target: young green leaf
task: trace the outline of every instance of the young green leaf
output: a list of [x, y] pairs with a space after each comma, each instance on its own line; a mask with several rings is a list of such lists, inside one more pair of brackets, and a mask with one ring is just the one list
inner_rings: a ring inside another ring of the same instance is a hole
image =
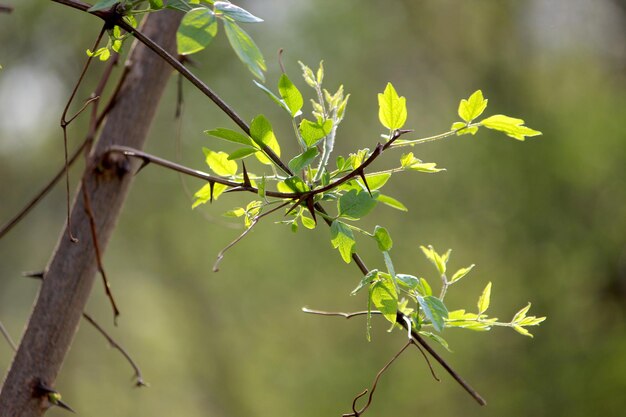
[[165, 7], [169, 9], [177, 10], [181, 11], [185, 13], [192, 9], [192, 7], [187, 1], [183, 0], [167, 0], [165, 3]]
[[292, 171], [297, 173], [310, 164], [317, 156], [319, 152], [317, 147], [309, 147], [306, 151], [295, 157], [289, 161], [288, 166]]
[[422, 311], [426, 317], [432, 324], [435, 330], [440, 332], [444, 329], [445, 321], [448, 317], [448, 312], [446, 307], [439, 298], [432, 296], [418, 296], [417, 299]]
[[310, 121], [304, 118], [300, 124], [299, 130], [302, 138], [308, 147], [315, 145], [318, 141], [326, 136], [331, 132], [332, 128], [332, 120], [328, 119], [323, 121], [319, 120], [315, 123]]
[[[250, 134], [254, 142], [260, 146], [264, 145], [271, 149], [278, 156], [280, 156], [280, 148], [272, 129], [270, 122], [263, 115], [259, 115], [253, 119], [250, 126]], [[256, 155], [260, 162], [267, 165], [271, 165], [273, 164], [269, 158], [265, 154], [257, 153]]]
[[296, 192], [303, 193], [309, 190], [309, 188], [305, 182], [302, 179], [297, 176], [290, 176], [284, 180], [284, 183], [289, 187], [292, 192]]
[[214, 4], [214, 9], [224, 15], [236, 21], [244, 23], [254, 23], [263, 22], [263, 20], [253, 15], [246, 10], [229, 2], [223, 1], [215, 1]]
[[453, 283], [459, 280], [469, 273], [473, 268], [474, 268], [475, 264], [473, 264], [469, 266], [468, 267], [459, 269], [458, 271], [454, 273], [454, 274], [450, 280], [449, 283]]
[[372, 282], [378, 278], [379, 271], [377, 269], [373, 269], [368, 272], [361, 280], [358, 285], [351, 293], [351, 295], [355, 295], [364, 287]]
[[477, 90], [467, 99], [462, 99], [459, 105], [458, 113], [462, 120], [470, 124], [472, 120], [481, 115], [487, 106], [488, 100], [484, 98], [481, 90]]
[[150, 8], [153, 10], [159, 10], [163, 8], [164, 7], [163, 0], [149, 0]]
[[420, 335], [427, 337], [439, 344], [443, 347], [449, 352], [453, 352], [452, 351], [449, 347], [447, 341], [440, 336], [436, 334], [429, 332], [423, 331], [419, 331]]
[[459, 136], [467, 134], [475, 135], [479, 128], [480, 127], [476, 126], [467, 127], [467, 124], [463, 122], [454, 122], [451, 127], [453, 131], [457, 130], [456, 135]]
[[396, 199], [387, 195], [379, 194], [375, 196], [376, 200], [388, 206], [401, 211], [408, 211], [408, 208], [402, 203]]
[[260, 152], [255, 148], [246, 147], [244, 148], [240, 148], [230, 153], [227, 159], [232, 161], [242, 159], [247, 157], [258, 152]]
[[301, 109], [304, 103], [302, 95], [295, 85], [291, 81], [286, 74], [282, 74], [279, 80], [278, 86], [279, 92], [284, 102], [288, 108], [292, 117], [294, 118], [300, 114], [301, 114]]
[[[391, 176], [391, 173], [385, 172], [381, 172], [383, 173], [366, 174], [367, 185], [368, 185], [370, 190], [376, 190], [381, 188], [384, 186]], [[365, 188], [365, 186], [360, 178], [358, 181], [361, 186]]]
[[265, 61], [260, 51], [250, 36], [235, 23], [228, 20], [224, 20], [224, 25], [227, 37], [232, 47], [242, 62], [246, 64], [251, 72], [259, 79], [264, 80], [264, 75], [263, 73], [266, 69]]
[[398, 283], [403, 286], [409, 289], [415, 289], [419, 284], [419, 279], [416, 277], [412, 275], [404, 274], [399, 274], [401, 273], [395, 275]]
[[315, 220], [307, 216], [306, 216], [303, 211], [300, 216], [301, 221], [303, 226], [308, 229], [313, 230], [316, 226], [316, 224]]
[[203, 50], [213, 39], [216, 36], [218, 29], [217, 21], [213, 12], [209, 9], [205, 7], [200, 7], [191, 10], [185, 14], [181, 22], [176, 35], [179, 55], [189, 55]]
[[223, 128], [219, 128], [212, 130], [205, 130], [204, 133], [208, 135], [212, 136], [228, 141], [245, 145], [251, 146], [255, 146], [251, 138], [246, 135], [237, 132], [229, 129]]
[[342, 222], [336, 220], [331, 223], [331, 242], [334, 248], [338, 249], [345, 263], [350, 263], [353, 248], [355, 244], [354, 234], [350, 228]]
[[392, 280], [380, 280], [375, 282], [371, 288], [370, 293], [371, 302], [382, 314], [386, 319], [392, 323], [396, 323], [396, 320], [398, 308], [398, 297], [394, 286]]
[[282, 99], [277, 96], [270, 90], [262, 84], [258, 82], [255, 80], [253, 80], [253, 83], [263, 91], [269, 97], [278, 105], [283, 109], [290, 115], [291, 115], [291, 111], [287, 105]]
[[216, 200], [228, 187], [225, 185], [217, 183], [211, 184], [212, 183], [207, 183], [193, 195], [196, 199], [192, 205], [192, 209], [196, 207], [201, 204], [204, 204], [212, 199]]
[[432, 289], [427, 281], [423, 278], [419, 278], [418, 284], [417, 284], [415, 289], [416, 289], [419, 294], [423, 296], [431, 296], [432, 294]]
[[444, 275], [446, 271], [446, 259], [442, 256], [437, 253], [430, 244], [427, 248], [423, 246], [420, 247], [425, 256], [433, 263], [437, 269], [440, 275]]
[[386, 228], [376, 225], [374, 232], [374, 237], [377, 243], [379, 250], [384, 251], [389, 251], [392, 247], [393, 243], [391, 238]]
[[494, 130], [502, 131], [508, 136], [521, 141], [524, 141], [526, 137], [534, 137], [542, 134], [542, 132], [524, 126], [524, 120], [503, 115], [498, 114], [484, 119], [480, 123], [481, 125]]
[[377, 201], [369, 195], [368, 191], [363, 191], [351, 190], [340, 197], [338, 203], [339, 216], [354, 220], [358, 220], [368, 214], [375, 206]]
[[492, 284], [490, 281], [484, 289], [479, 299], [477, 304], [479, 313], [480, 314], [484, 313], [488, 308], [490, 303], [490, 299], [491, 289]]
[[395, 89], [391, 83], [388, 83], [383, 93], [378, 93], [379, 113], [379, 119], [382, 125], [391, 130], [399, 129], [402, 128], [406, 121], [407, 117], [406, 101], [405, 97], [399, 97]]
[[218, 175], [223, 176], [232, 176], [236, 174], [237, 170], [237, 163], [228, 159], [229, 155], [226, 153], [221, 151], [217, 152], [212, 151], [206, 148], [202, 148], [206, 158], [206, 162], [213, 172]]

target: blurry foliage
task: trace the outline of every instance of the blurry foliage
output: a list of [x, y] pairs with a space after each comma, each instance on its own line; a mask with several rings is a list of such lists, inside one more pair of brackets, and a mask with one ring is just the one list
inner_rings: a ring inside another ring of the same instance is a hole
[[[417, 404], [421, 414], [480, 416], [620, 415], [626, 407], [626, 300], [626, 147], [623, 121], [626, 117], [626, 18], [619, 2], [547, 1], [404, 1], [385, 5], [324, 0], [315, 2], [240, 3], [265, 21], [264, 27], [249, 26], [250, 33], [267, 58], [268, 74], [279, 73], [271, 52], [284, 47], [286, 68], [296, 70], [296, 59], [315, 63], [322, 58], [333, 67], [329, 82], [361, 93], [350, 98], [350, 114], [342, 126], [355, 143], [337, 148], [340, 155], [368, 142], [377, 122], [375, 94], [388, 79], [411, 100], [408, 123], [426, 135], [449, 123], [460, 95], [481, 87], [505, 114], [522, 114], [544, 133], [543, 139], [523, 144], [486, 137], [477, 143], [468, 136], [419, 148], [419, 158], [449, 169], [438, 176], [410, 179], [413, 192], [402, 195], [410, 214], [392, 217], [386, 226], [395, 239], [416, 244], [397, 256], [397, 268], [427, 270], [418, 245], [430, 241], [436, 247], [455, 247], [458, 265], [477, 264], [466, 291], [477, 295], [485, 281], [501, 282], [493, 315], [508, 317], [516, 312], [497, 309], [533, 300], [533, 307], [550, 317], [531, 342], [510, 332], [496, 332], [488, 338], [444, 330], [452, 346], [463, 346], [448, 359], [490, 401], [486, 409], [475, 406], [447, 377], [435, 385], [418, 354], [384, 376], [396, 383], [380, 385], [371, 414], [413, 415]], [[123, 316], [113, 333], [139, 361], [151, 388], [134, 391], [127, 366], [90, 327], [82, 325], [57, 385], [74, 409], [90, 415], [171, 415], [200, 416], [335, 415], [397, 348], [376, 334], [371, 344], [362, 344], [362, 327], [350, 322], [306, 317], [298, 311], [304, 304], [323, 299], [326, 308], [360, 309], [364, 299], [345, 297], [353, 289], [356, 273], [346, 270], [327, 241], [327, 231], [311, 231], [311, 242], [296, 238], [287, 230], [263, 223], [234, 251], [250, 254], [246, 266], [231, 262], [218, 274], [210, 274], [213, 258], [233, 231], [216, 215], [244, 202], [233, 196], [214, 203], [206, 216], [189, 214], [190, 199], [183, 193], [177, 176], [149, 168], [139, 176], [104, 260]], [[21, 67], [56, 76], [68, 92], [97, 29], [92, 17], [52, 4], [21, 0], [12, 15], [0, 15], [0, 39], [6, 40], [0, 56], [0, 217], [8, 219], [62, 162], [61, 133], [55, 123], [61, 111], [50, 101], [51, 116], [41, 113], [31, 129], [6, 131], [7, 117], [29, 113], [21, 97], [5, 95], [7, 73], [18, 83]], [[0, 317], [16, 339], [30, 311], [38, 283], [20, 278], [20, 271], [44, 268], [64, 219], [63, 193], [61, 187], [0, 243]], [[207, 56], [197, 55], [196, 72], [250, 119], [268, 101], [250, 81], [250, 74], [234, 57], [225, 37], [216, 37]], [[201, 168], [204, 159], [196, 150], [210, 141], [201, 130], [229, 123], [200, 96], [187, 87], [182, 149], [184, 163]], [[175, 156], [174, 82], [153, 131], [148, 151]], [[105, 324], [111, 313], [106, 300], [96, 287], [88, 310]], [[7, 345], [0, 342], [0, 366], [8, 369], [11, 353]], [[393, 196], [408, 188], [401, 177], [386, 185]], [[81, 92], [87, 97], [97, 80], [95, 75]], [[77, 125], [70, 137], [77, 144], [83, 127]], [[268, 110], [267, 118], [278, 121], [281, 109]], [[291, 125], [276, 123], [274, 130], [289, 133]], [[610, 47], [598, 48], [593, 39], [608, 39]], [[415, 389], [412, 393], [394, 388], [398, 383]], [[464, 296], [450, 293], [450, 303]], [[370, 218], [386, 210], [379, 206]]]

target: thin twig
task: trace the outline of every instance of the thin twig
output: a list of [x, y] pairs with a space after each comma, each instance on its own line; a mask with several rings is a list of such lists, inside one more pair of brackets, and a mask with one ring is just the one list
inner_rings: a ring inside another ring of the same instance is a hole
[[[68, 236], [72, 242], [76, 242], [79, 240], [73, 236], [72, 231], [70, 207], [70, 184], [68, 158], [68, 143], [67, 126], [81, 113], [85, 110], [89, 103], [90, 103], [98, 99], [97, 98], [87, 101], [75, 115], [68, 120], [67, 115], [69, 108], [77, 93], [78, 89], [81, 85], [87, 71], [92, 60], [93, 56], [88, 56], [80, 75], [75, 85], [63, 111], [60, 122], [63, 134], [65, 169], [66, 189], [67, 226]], [[94, 44], [93, 50], [96, 50], [105, 32], [106, 25], [104, 25], [101, 30]]]
[[136, 379], [136, 386], [149, 386], [144, 380], [141, 371], [139, 367], [125, 349], [120, 345], [87, 313], [83, 312], [83, 317], [106, 338], [110, 345], [121, 353], [134, 370]]
[[413, 343], [414, 345], [419, 351], [422, 355], [430, 370], [431, 374], [436, 381], [440, 383], [440, 380], [436, 374], [432, 365], [429, 358], [423, 350], [417, 343]]
[[376, 314], [383, 314], [377, 310], [373, 310], [369, 312], [367, 311], [361, 311], [349, 313], [341, 312], [332, 312], [317, 310], [313, 310], [303, 306], [302, 310], [303, 312], [316, 315], [329, 316], [339, 316], [344, 318], [349, 319], [353, 317], [367, 315], [368, 313], [373, 315]]
[[6, 340], [9, 345], [10, 345], [14, 352], [17, 352], [17, 347], [15, 343], [12, 339], [10, 335], [2, 323], [1, 321], [0, 324], [0, 331]]
[[244, 230], [239, 236], [218, 253], [217, 258], [213, 267], [213, 272], [219, 272], [219, 265], [224, 256], [226, 252], [244, 238], [252, 229], [258, 222], [261, 218], [266, 216], [278, 210], [287, 206], [290, 202], [288, 201], [266, 212], [256, 216], [252, 221], [249, 227]]
[[360, 410], [356, 410], [356, 401], [368, 392], [367, 390], [357, 396], [353, 401], [352, 407], [353, 411], [352, 413], [343, 414], [343, 417], [359, 417], [368, 409], [371, 404], [373, 396], [380, 378], [385, 372], [395, 361], [410, 345], [414, 343], [413, 340], [409, 340], [392, 358], [377, 374], [369, 391], [368, 401]]
[[114, 324], [117, 325], [117, 319], [120, 313], [110, 288], [110, 284], [104, 269], [101, 257], [101, 252], [99, 244], [95, 221], [95, 216], [91, 207], [88, 191], [84, 180], [82, 183], [82, 189], [85, 211], [89, 219], [92, 242], [94, 247], [98, 269], [102, 277], [106, 294], [110, 301], [114, 314]]

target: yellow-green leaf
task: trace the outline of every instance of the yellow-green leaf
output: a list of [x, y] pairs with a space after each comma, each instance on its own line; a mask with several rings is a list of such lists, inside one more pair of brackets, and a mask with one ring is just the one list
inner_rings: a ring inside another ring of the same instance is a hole
[[481, 121], [480, 124], [490, 129], [496, 130], [504, 132], [508, 136], [516, 139], [522, 141], [527, 137], [531, 137], [541, 135], [542, 132], [524, 126], [524, 120], [499, 114], [497, 115], [491, 116]]
[[488, 100], [484, 98], [481, 90], [477, 90], [467, 99], [462, 99], [459, 105], [458, 113], [461, 118], [469, 124], [472, 120], [481, 115], [487, 106]]
[[391, 130], [399, 129], [402, 128], [406, 121], [407, 115], [406, 101], [405, 97], [399, 97], [395, 89], [391, 83], [388, 83], [383, 93], [378, 93], [379, 113], [379, 119], [382, 125]]
[[395, 288], [391, 279], [386, 279], [375, 282], [371, 288], [370, 293], [371, 300], [376, 309], [380, 311], [385, 318], [392, 323], [396, 323], [397, 312], [398, 308], [398, 297]]
[[477, 304], [479, 313], [480, 314], [484, 313], [488, 308], [490, 303], [490, 298], [492, 282], [489, 282], [483, 291], [479, 299]]
[[232, 176], [236, 174], [237, 170], [237, 164], [234, 160], [229, 160], [229, 154], [221, 151], [217, 152], [212, 151], [206, 148], [203, 148], [206, 158], [206, 162], [213, 172], [218, 175], [223, 176]]
[[[273, 132], [270, 122], [263, 115], [259, 115], [253, 119], [250, 126], [250, 135], [255, 143], [261, 147], [265, 146], [271, 149], [278, 156], [280, 156], [280, 148], [277, 140]], [[269, 158], [263, 153], [257, 153], [256, 156], [260, 162], [267, 165], [271, 165], [273, 164]]]

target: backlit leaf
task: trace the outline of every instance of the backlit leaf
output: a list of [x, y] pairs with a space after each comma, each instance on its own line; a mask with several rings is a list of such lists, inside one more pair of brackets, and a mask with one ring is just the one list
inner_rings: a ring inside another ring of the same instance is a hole
[[462, 99], [459, 105], [458, 112], [459, 116], [465, 121], [469, 123], [474, 119], [482, 114], [487, 106], [488, 100], [484, 98], [481, 90], [477, 90], [467, 99]]
[[524, 120], [499, 114], [497, 115], [491, 116], [481, 121], [480, 124], [490, 129], [501, 131], [507, 134], [507, 136], [523, 141], [527, 137], [531, 137], [541, 135], [542, 132], [524, 126]]
[[303, 105], [303, 99], [302, 95], [295, 85], [291, 81], [286, 74], [282, 74], [279, 80], [278, 86], [279, 92], [283, 100], [289, 109], [292, 117], [296, 117], [301, 113], [301, 109]]
[[439, 298], [432, 296], [418, 296], [417, 299], [422, 311], [426, 317], [432, 324], [436, 331], [440, 332], [444, 329], [445, 321], [448, 317], [448, 313], [447, 309], [443, 303]]
[[389, 251], [392, 247], [393, 243], [391, 238], [386, 228], [379, 226], [375, 226], [374, 237], [377, 242], [379, 250], [384, 251]]
[[339, 216], [356, 220], [361, 218], [368, 214], [376, 205], [376, 200], [370, 196], [367, 191], [363, 191], [351, 190], [340, 197], [338, 203]]
[[316, 122], [312, 122], [306, 119], [303, 119], [299, 127], [300, 133], [302, 138], [308, 147], [315, 145], [318, 141], [326, 136], [331, 132], [332, 128], [332, 120], [327, 120], [323, 121], [319, 120]]
[[229, 17], [236, 21], [244, 23], [254, 23], [263, 22], [263, 20], [253, 15], [246, 10], [229, 2], [223, 1], [215, 1], [214, 6], [215, 10], [220, 12], [224, 15]]
[[[277, 156], [280, 156], [280, 148], [269, 121], [263, 115], [259, 115], [253, 119], [250, 126], [250, 134], [254, 142], [258, 144], [261, 148], [263, 144], [275, 152]], [[257, 153], [256, 155], [260, 162], [267, 165], [271, 165], [273, 164], [269, 158], [263, 153]]]
[[189, 55], [203, 50], [213, 39], [216, 36], [218, 29], [217, 21], [212, 11], [205, 7], [200, 7], [191, 10], [185, 14], [181, 22], [176, 35], [178, 49], [178, 53], [182, 55]]
[[317, 147], [309, 147], [306, 151], [290, 160], [288, 164], [289, 168], [294, 172], [298, 172], [309, 165], [317, 156], [319, 152]]
[[399, 97], [395, 89], [391, 83], [388, 83], [383, 93], [378, 93], [379, 113], [379, 119], [382, 125], [391, 130], [400, 129], [405, 124], [407, 117], [406, 101], [405, 97]]
[[466, 275], [474, 268], [475, 264], [473, 264], [468, 267], [459, 269], [458, 271], [454, 273], [454, 274], [450, 280], [450, 283], [454, 283], [462, 278]]
[[370, 293], [371, 301], [375, 308], [380, 311], [385, 318], [392, 323], [396, 323], [396, 320], [398, 308], [398, 297], [393, 282], [390, 280], [380, 280], [375, 282], [371, 288]]
[[205, 130], [204, 133], [208, 135], [212, 136], [228, 141], [241, 144], [250, 146], [254, 146], [254, 143], [250, 137], [232, 130], [224, 128], [218, 128], [213, 130]]
[[477, 304], [479, 313], [480, 314], [484, 313], [488, 308], [490, 303], [491, 288], [492, 284], [493, 283], [489, 282], [483, 291], [479, 299]]
[[223, 176], [231, 176], [236, 174], [237, 170], [237, 163], [234, 161], [228, 159], [229, 155], [225, 152], [220, 151], [216, 152], [210, 150], [206, 148], [202, 148], [206, 157], [206, 162], [213, 172], [218, 175]]
[[396, 199], [387, 195], [379, 194], [376, 197], [375, 196], [376, 200], [388, 206], [396, 209], [402, 211], [408, 211], [408, 208], [402, 203]]
[[264, 75], [263, 73], [266, 69], [265, 61], [260, 51], [250, 36], [236, 24], [228, 20], [224, 20], [224, 25], [227, 37], [232, 47], [242, 62], [246, 64], [251, 72], [259, 79], [264, 80]]
[[354, 236], [352, 230], [348, 226], [341, 222], [334, 220], [331, 225], [331, 242], [334, 248], [338, 249], [344, 262], [350, 263], [353, 248], [355, 244]]

